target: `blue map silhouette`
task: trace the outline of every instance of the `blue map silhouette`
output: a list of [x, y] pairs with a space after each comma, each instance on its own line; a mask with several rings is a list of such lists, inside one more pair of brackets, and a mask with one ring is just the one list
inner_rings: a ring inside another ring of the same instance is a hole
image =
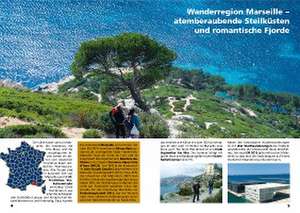
[[[39, 187], [43, 185], [45, 181], [42, 176], [42, 169], [39, 164], [44, 160], [45, 152], [35, 149], [25, 142], [21, 142], [21, 146], [14, 150], [8, 149], [8, 154], [2, 153], [0, 154], [0, 158], [4, 161], [9, 169], [9, 177], [7, 183], [8, 186], [14, 189], [16, 188], [21, 190], [25, 191], [28, 185], [34, 185]], [[45, 188], [42, 188], [42, 192], [45, 193]]]

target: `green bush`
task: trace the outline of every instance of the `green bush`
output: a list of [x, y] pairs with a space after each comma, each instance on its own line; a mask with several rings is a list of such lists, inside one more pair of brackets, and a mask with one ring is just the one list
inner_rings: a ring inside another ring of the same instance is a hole
[[111, 120], [108, 112], [103, 113], [95, 111], [84, 111], [82, 110], [75, 113], [72, 113], [70, 117], [74, 126], [81, 127], [89, 129], [91, 128], [94, 129], [99, 129], [107, 133], [114, 133], [115, 129], [114, 125]]
[[66, 136], [61, 130], [55, 127], [49, 126], [50, 125], [46, 125], [42, 124], [44, 125], [37, 125], [36, 127], [38, 128], [38, 132], [43, 133], [43, 132], [47, 134], [50, 134], [52, 137], [57, 138], [65, 138]]
[[71, 98], [72, 97], [77, 98], [88, 100], [90, 100], [97, 101], [98, 99], [95, 95], [91, 93], [91, 91], [84, 89], [80, 88], [82, 89], [79, 89], [79, 91], [74, 93], [69, 94]]
[[[57, 94], [50, 94], [46, 93], [34, 92], [27, 90], [17, 90], [9, 88], [0, 88], [0, 116], [16, 117], [24, 120], [37, 122], [38, 123], [43, 123], [56, 126], [68, 126], [72, 125], [81, 126], [73, 120], [85, 114], [88, 118], [83, 120], [78, 119], [78, 121], [84, 121], [83, 124], [89, 126], [93, 126], [99, 121], [91, 122], [91, 121], [100, 114], [108, 111], [110, 107], [106, 105], [98, 103], [94, 101], [78, 99], [79, 98], [66, 97], [65, 95]], [[77, 116], [78, 112], [83, 112], [80, 116]], [[88, 124], [85, 123], [86, 119]], [[89, 127], [92, 128], [98, 128], [96, 127]], [[97, 114], [97, 116], [93, 115]]]
[[104, 133], [102, 131], [95, 129], [90, 129], [86, 131], [83, 133], [83, 138], [102, 138], [104, 137]]
[[22, 138], [22, 137], [26, 138], [30, 137], [31, 138], [62, 138], [66, 137], [62, 131], [61, 130], [54, 127], [49, 126], [45, 125], [14, 125], [16, 126], [11, 126], [3, 128], [0, 129], [0, 138]]
[[78, 126], [76, 127], [81, 127], [89, 129], [90, 128], [103, 129], [103, 124], [102, 119], [103, 115], [101, 112], [90, 110], [79, 110], [79, 111], [72, 113], [71, 114], [70, 118], [72, 121], [73, 125]]
[[70, 119], [73, 125], [79, 127], [85, 127], [85, 129], [88, 125], [87, 116], [87, 112], [85, 111], [79, 111], [75, 112], [72, 112], [70, 115]]
[[173, 67], [166, 80], [169, 83], [178, 84], [178, 79], [181, 79], [180, 84], [182, 86], [189, 89], [200, 91], [200, 90], [209, 89], [216, 91], [222, 89], [225, 85], [225, 81], [223, 77], [215, 75], [212, 75], [201, 70], [183, 70], [179, 68], [175, 68]]
[[113, 133], [115, 132], [115, 128], [114, 125], [111, 120], [108, 112], [103, 114], [102, 114], [99, 119], [99, 129], [100, 129], [105, 132], [108, 133]]
[[217, 181], [219, 182], [214, 182], [214, 183], [213, 187], [216, 188], [221, 188], [222, 186], [222, 181]]
[[222, 190], [221, 188], [215, 196], [213, 196], [209, 197], [203, 200], [203, 203], [222, 203]]
[[141, 124], [142, 128], [141, 129], [141, 136], [147, 138], [167, 138], [169, 135], [170, 134], [168, 126], [165, 120], [160, 116], [155, 114], [141, 113], [140, 112]]
[[179, 185], [179, 189], [178, 194], [182, 196], [188, 196], [193, 194], [193, 192], [191, 183], [183, 183]]
[[84, 84], [85, 82], [86, 84], [86, 80], [84, 79], [80, 79], [76, 78], [74, 79], [69, 81], [59, 86], [59, 93], [69, 93], [68, 89], [69, 91], [69, 89], [78, 87]]
[[175, 108], [174, 111], [177, 112], [182, 112], [185, 105], [186, 101], [179, 100], [175, 102], [174, 103]]
[[0, 129], [0, 138], [14, 138], [21, 137], [27, 135], [33, 135], [37, 134], [38, 131], [36, 127], [32, 125], [17, 125], [15, 126], [11, 126], [4, 128]]

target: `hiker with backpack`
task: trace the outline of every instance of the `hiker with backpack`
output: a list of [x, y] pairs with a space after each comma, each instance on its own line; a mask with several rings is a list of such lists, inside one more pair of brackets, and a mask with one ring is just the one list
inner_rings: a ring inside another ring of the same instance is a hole
[[208, 189], [209, 195], [211, 195], [213, 191], [213, 186], [214, 184], [213, 179], [210, 179], [208, 183]]
[[198, 182], [194, 182], [192, 186], [193, 194], [193, 201], [192, 201], [194, 204], [197, 200], [197, 202], [199, 201], [200, 193], [200, 187], [201, 189], [200, 181], [196, 181]]
[[141, 126], [140, 124], [140, 120], [138, 116], [135, 112], [135, 110], [133, 107], [129, 112], [126, 121], [125, 119], [125, 124], [127, 128], [128, 132], [128, 137], [133, 138], [138, 138], [140, 134], [140, 130]]
[[113, 108], [109, 114], [110, 116], [110, 118], [115, 127], [115, 132], [116, 138], [120, 138], [120, 137], [124, 138], [126, 137], [126, 133], [124, 121], [125, 121], [125, 117], [122, 105], [122, 103], [120, 103], [115, 107]]

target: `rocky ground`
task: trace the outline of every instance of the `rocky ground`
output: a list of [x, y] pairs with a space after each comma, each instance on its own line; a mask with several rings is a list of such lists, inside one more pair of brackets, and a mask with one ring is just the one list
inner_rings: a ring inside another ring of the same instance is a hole
[[[187, 196], [182, 196], [176, 193], [167, 193], [163, 195], [163, 200], [160, 202], [165, 203], [192, 203], [193, 201], [193, 195]], [[219, 189], [214, 189], [211, 195], [209, 195], [208, 190], [205, 190], [205, 192], [200, 193], [199, 201], [194, 202], [196, 203], [202, 203], [203, 200], [211, 196], [215, 196], [218, 193]]]

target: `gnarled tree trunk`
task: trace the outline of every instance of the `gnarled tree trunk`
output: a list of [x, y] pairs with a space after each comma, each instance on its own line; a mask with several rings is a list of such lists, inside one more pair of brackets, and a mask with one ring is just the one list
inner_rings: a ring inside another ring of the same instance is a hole
[[130, 91], [131, 95], [138, 107], [142, 109], [143, 111], [148, 112], [150, 111], [150, 109], [142, 98], [140, 93], [140, 89], [135, 87], [134, 83], [132, 83], [128, 85], [128, 87]]

